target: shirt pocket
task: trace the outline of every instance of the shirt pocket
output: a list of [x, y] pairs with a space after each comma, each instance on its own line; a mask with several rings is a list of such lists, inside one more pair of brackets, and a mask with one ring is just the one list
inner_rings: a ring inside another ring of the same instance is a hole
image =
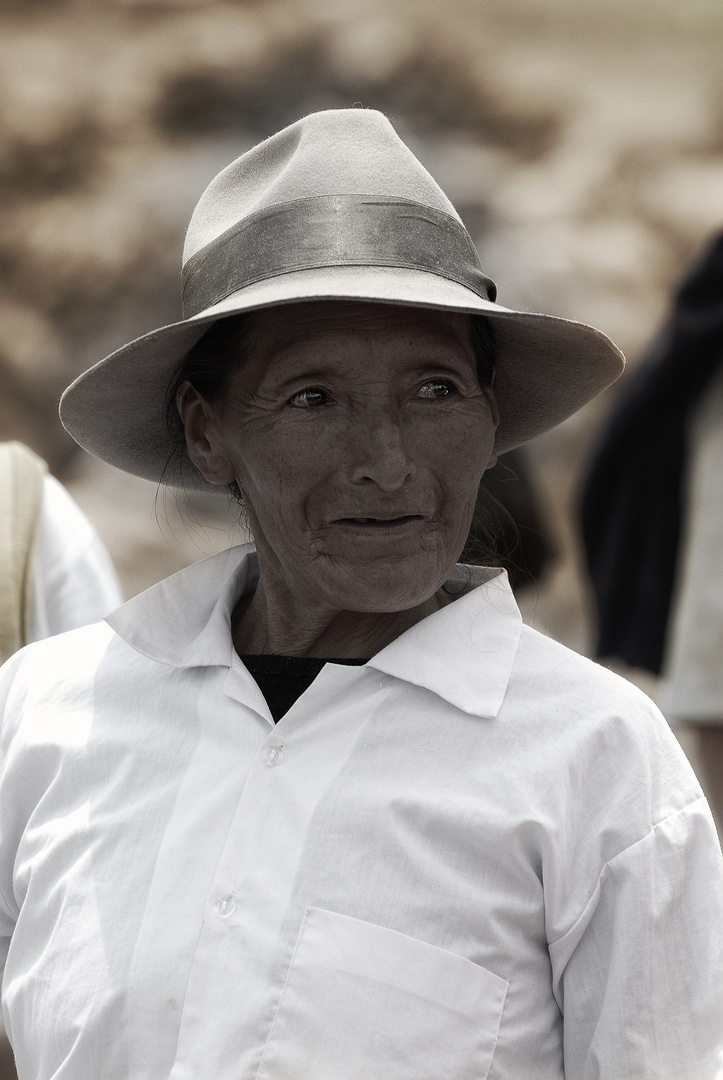
[[314, 907], [306, 910], [284, 987], [256, 1080], [486, 1080], [492, 1061], [509, 982], [464, 957], [384, 927]]

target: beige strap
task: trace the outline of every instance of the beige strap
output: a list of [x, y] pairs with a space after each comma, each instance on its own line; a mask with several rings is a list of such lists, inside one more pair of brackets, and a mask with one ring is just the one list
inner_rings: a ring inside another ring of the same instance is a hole
[[32, 595], [32, 561], [39, 525], [43, 494], [43, 479], [47, 469], [45, 462], [20, 442], [0, 443], [0, 663], [6, 659], [26, 643], [27, 627]]

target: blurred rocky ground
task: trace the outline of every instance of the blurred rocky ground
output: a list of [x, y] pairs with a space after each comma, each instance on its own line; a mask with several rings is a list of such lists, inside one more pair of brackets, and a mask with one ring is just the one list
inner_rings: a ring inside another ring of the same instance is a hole
[[[24, 440], [44, 456], [96, 523], [118, 566], [127, 595], [236, 538], [226, 507], [192, 500], [178, 508], [173, 497], [85, 456], [63, 431], [56, 417], [59, 392], [80, 370], [130, 338], [178, 317], [180, 260], [185, 225], [200, 192], [218, 169], [255, 142], [312, 109], [360, 104], [384, 110], [457, 205], [480, 249], [485, 270], [497, 280], [501, 303], [591, 321], [619, 343], [633, 363], [662, 316], [670, 290], [690, 256], [723, 218], [723, 10], [715, 0], [315, 0], [0, 0], [0, 435]], [[558, 558], [541, 584], [523, 596], [526, 619], [582, 651], [590, 648], [589, 603], [576, 540], [575, 505], [581, 469], [614, 390], [532, 446], [532, 466], [549, 518]]]

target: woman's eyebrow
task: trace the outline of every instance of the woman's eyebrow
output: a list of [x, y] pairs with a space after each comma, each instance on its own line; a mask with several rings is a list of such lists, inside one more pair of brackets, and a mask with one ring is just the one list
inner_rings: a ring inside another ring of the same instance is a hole
[[[279, 369], [268, 368], [260, 381], [261, 386], [274, 387], [280, 389], [299, 382], [322, 381], [340, 377], [341, 373], [338, 367], [331, 363], [322, 363], [303, 365], [298, 365], [293, 369], [290, 363], [284, 366], [283, 361], [279, 361]], [[282, 370], [286, 366], [289, 370]]]

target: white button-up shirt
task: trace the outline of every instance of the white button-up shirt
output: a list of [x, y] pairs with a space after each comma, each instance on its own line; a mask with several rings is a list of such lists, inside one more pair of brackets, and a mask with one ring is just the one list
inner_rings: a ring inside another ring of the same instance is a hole
[[329, 664], [275, 727], [262, 694], [233, 649], [229, 619], [237, 598], [257, 584], [254, 550], [241, 547], [193, 566], [120, 607], [107, 622], [28, 647], [4, 667], [0, 787], [0, 939], [5, 954], [4, 1015], [22, 1080], [555, 1080], [714, 1080], [723, 1043], [723, 867], [712, 819], [695, 777], [657, 710], [635, 687], [523, 625], [504, 575], [497, 574], [410, 629], [362, 667]]

